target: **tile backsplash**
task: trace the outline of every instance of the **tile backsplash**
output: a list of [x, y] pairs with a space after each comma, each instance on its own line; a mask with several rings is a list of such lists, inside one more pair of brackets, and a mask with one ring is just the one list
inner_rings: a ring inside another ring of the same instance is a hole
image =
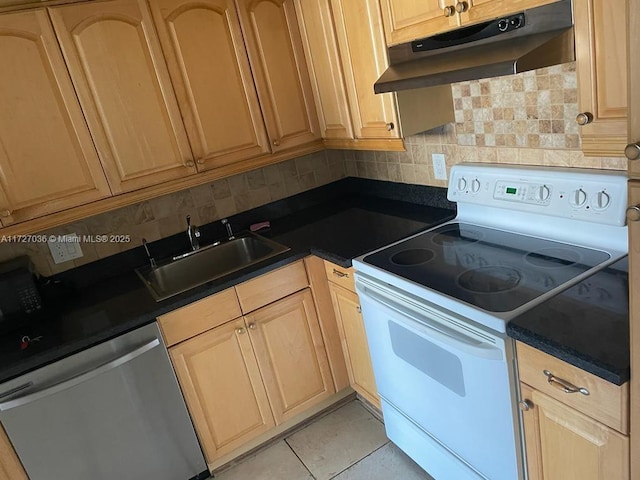
[[190, 214], [195, 225], [206, 224], [337, 180], [346, 176], [342, 151], [327, 150], [230, 177], [102, 214], [74, 223], [42, 232], [48, 236], [74, 233], [80, 236], [112, 234], [130, 236], [130, 241], [119, 243], [80, 243], [84, 256], [79, 259], [54, 265], [47, 243], [0, 243], [0, 261], [25, 254], [30, 256], [40, 274], [48, 276], [139, 246], [143, 237], [151, 242], [186, 230], [186, 216]]
[[575, 62], [519, 74], [454, 84], [452, 89], [456, 122], [406, 139], [407, 152], [345, 152], [347, 175], [383, 180], [439, 186], [446, 186], [447, 181], [435, 179], [431, 157], [435, 153], [444, 153], [448, 167], [461, 162], [483, 162], [627, 170], [626, 158], [586, 157], [582, 154], [579, 127], [575, 121], [578, 110]]
[[456, 123], [406, 138], [407, 152], [383, 152], [327, 150], [217, 181], [103, 214], [42, 233], [58, 235], [72, 233], [83, 235], [119, 234], [130, 235], [130, 243], [81, 243], [84, 257], [55, 266], [46, 243], [0, 244], [0, 261], [23, 254], [30, 255], [40, 273], [47, 276], [139, 246], [143, 237], [152, 241], [184, 231], [186, 227], [185, 216], [191, 215], [193, 223], [200, 225], [226, 217], [350, 176], [406, 183], [446, 187], [447, 181], [435, 179], [431, 158], [434, 153], [444, 153], [448, 170], [455, 164], [463, 162], [477, 162], [595, 168], [626, 170], [626, 158], [584, 157], [581, 151], [579, 128], [574, 119], [578, 112], [575, 62], [525, 73], [452, 85]]

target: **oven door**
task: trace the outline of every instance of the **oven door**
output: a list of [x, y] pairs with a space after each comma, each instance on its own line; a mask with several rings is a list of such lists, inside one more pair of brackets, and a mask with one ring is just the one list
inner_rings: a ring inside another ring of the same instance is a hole
[[522, 478], [520, 438], [516, 402], [512, 342], [463, 319], [437, 310], [419, 298], [397, 290], [387, 284], [383, 286], [366, 280], [361, 274], [357, 278], [357, 288], [361, 303], [378, 392], [382, 399], [387, 431], [390, 438], [412, 438], [407, 447], [418, 438], [407, 430], [416, 429], [424, 442], [423, 448], [411, 447], [418, 453], [406, 452], [431, 474], [443, 479], [452, 478], [449, 474], [439, 475], [450, 470], [452, 463], [467, 473], [455, 475], [461, 479], [512, 480]]

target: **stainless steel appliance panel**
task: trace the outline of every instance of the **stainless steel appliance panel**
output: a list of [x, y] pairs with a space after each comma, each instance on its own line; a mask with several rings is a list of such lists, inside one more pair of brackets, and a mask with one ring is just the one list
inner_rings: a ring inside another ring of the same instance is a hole
[[202, 453], [157, 325], [151, 324], [13, 380], [0, 387], [0, 419], [31, 480], [59, 479], [72, 480], [124, 480], [146, 478], [157, 480], [186, 480], [197, 476], [207, 469]]

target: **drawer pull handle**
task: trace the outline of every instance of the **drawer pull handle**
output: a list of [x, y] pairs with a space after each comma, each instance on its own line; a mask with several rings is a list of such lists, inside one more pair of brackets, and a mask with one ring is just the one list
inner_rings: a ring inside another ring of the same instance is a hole
[[583, 387], [578, 387], [574, 385], [567, 381], [557, 377], [547, 370], [543, 370], [544, 375], [547, 377], [547, 382], [551, 385], [566, 393], [570, 394], [575, 393], [580, 393], [586, 396], [590, 395], [590, 391]]
[[338, 277], [343, 278], [348, 278], [350, 274], [342, 272], [336, 269], [333, 269], [333, 274]]

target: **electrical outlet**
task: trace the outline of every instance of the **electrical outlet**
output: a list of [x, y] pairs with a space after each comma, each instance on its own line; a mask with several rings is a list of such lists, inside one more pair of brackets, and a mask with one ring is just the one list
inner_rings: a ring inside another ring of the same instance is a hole
[[432, 160], [434, 171], [435, 179], [440, 180], [447, 180], [447, 175], [445, 158], [445, 154], [432, 154]]
[[71, 260], [83, 257], [83, 253], [79, 242], [80, 238], [74, 233], [56, 236], [52, 235], [49, 238], [47, 243], [51, 253], [54, 263], [57, 264], [63, 263]]

